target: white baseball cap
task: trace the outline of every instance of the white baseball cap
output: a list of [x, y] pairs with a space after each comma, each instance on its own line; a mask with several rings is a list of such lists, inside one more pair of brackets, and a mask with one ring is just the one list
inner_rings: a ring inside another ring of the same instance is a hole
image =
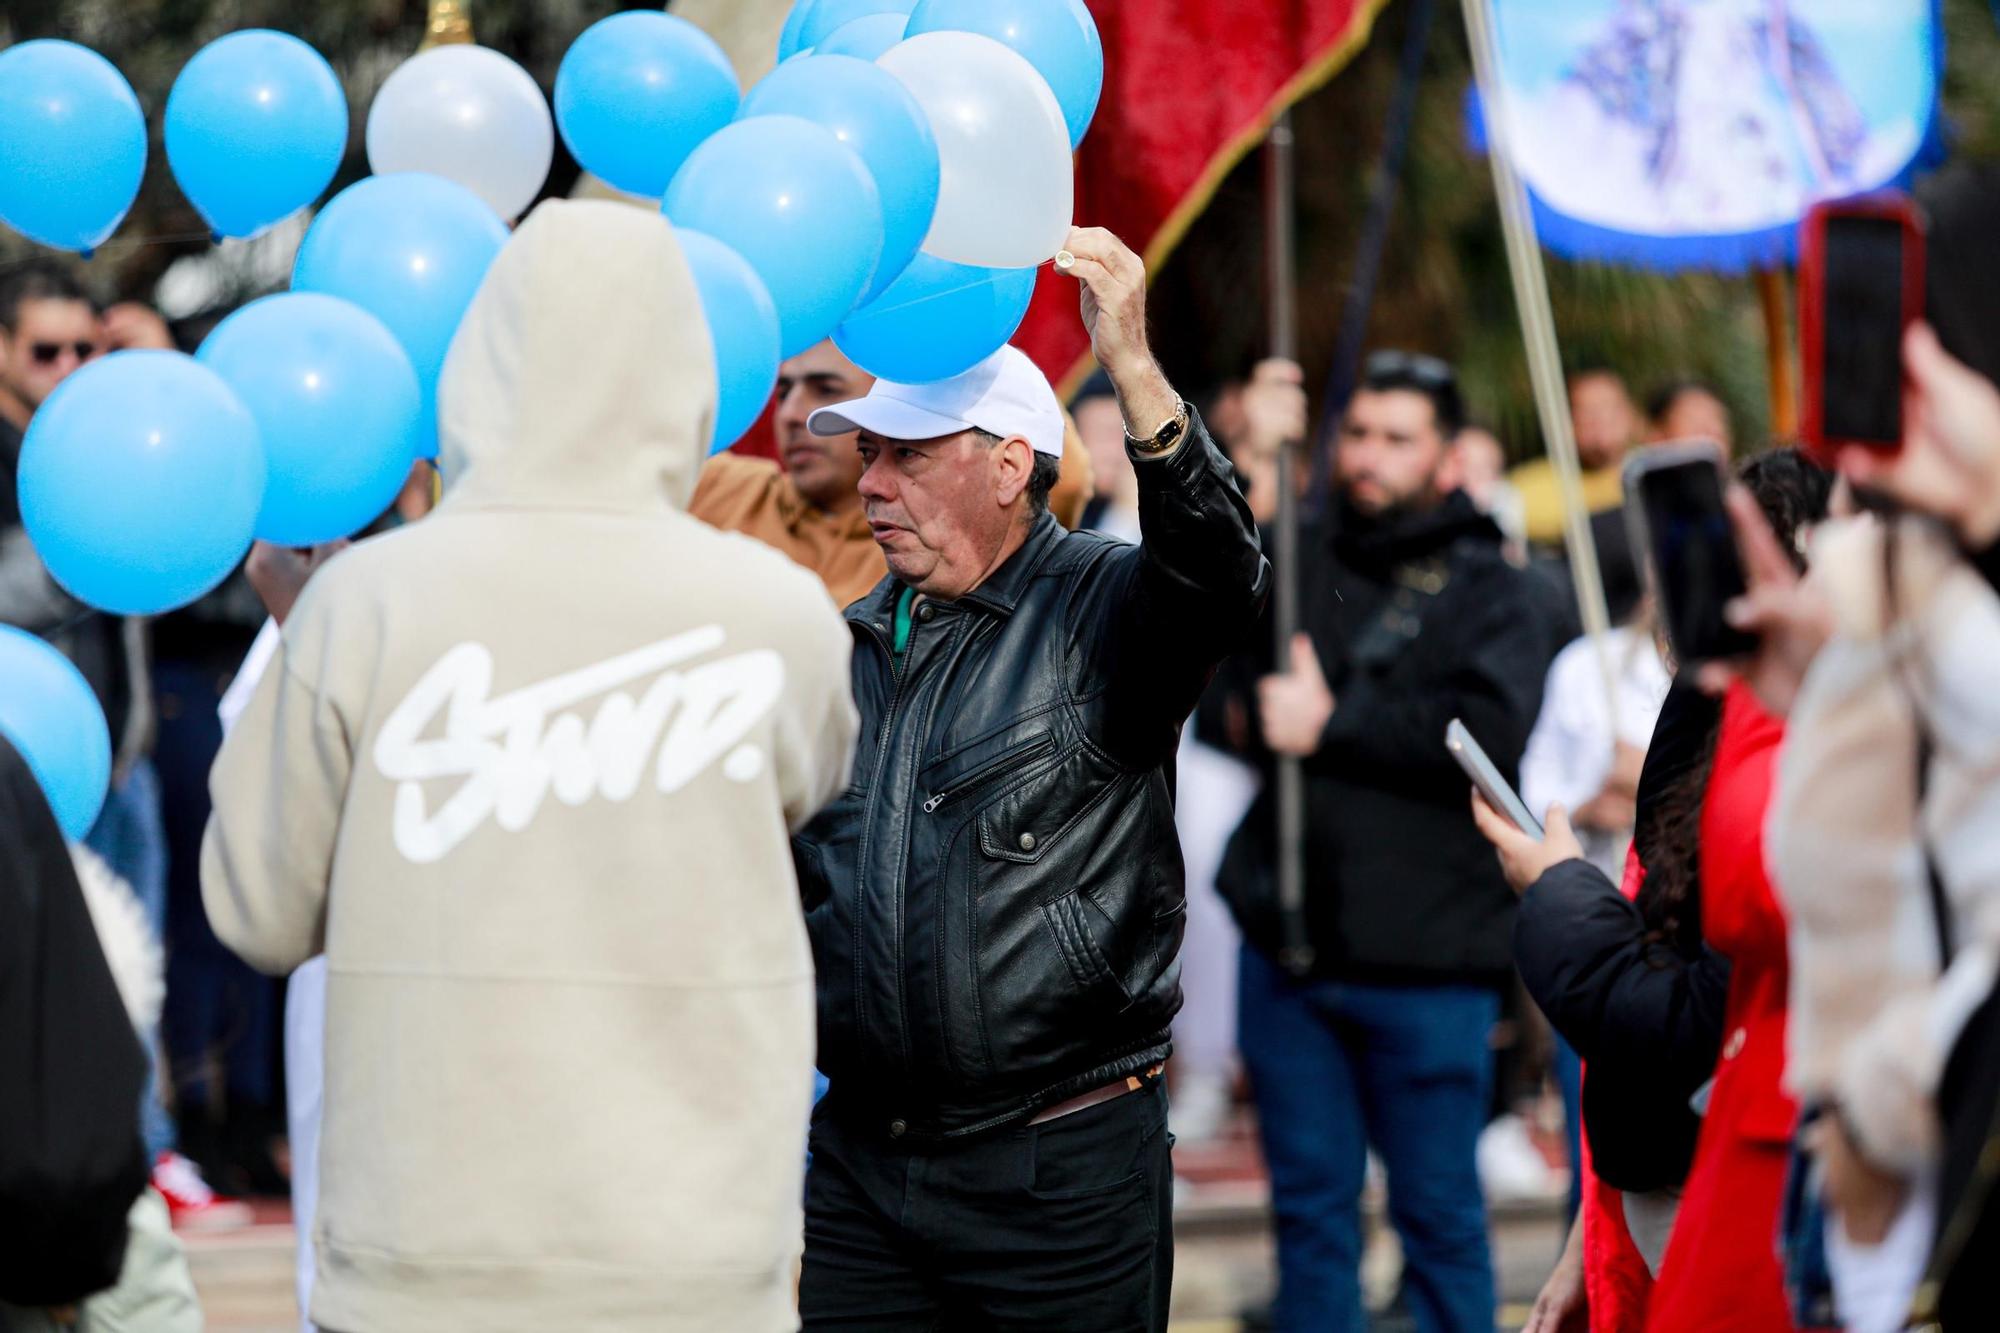
[[954, 377], [921, 385], [878, 379], [866, 397], [820, 408], [808, 417], [808, 428], [814, 435], [831, 436], [861, 430], [892, 440], [926, 440], [976, 428], [1004, 438], [1021, 436], [1036, 452], [1060, 458], [1065, 436], [1063, 414], [1047, 379], [1024, 353], [1008, 344], [968, 371]]

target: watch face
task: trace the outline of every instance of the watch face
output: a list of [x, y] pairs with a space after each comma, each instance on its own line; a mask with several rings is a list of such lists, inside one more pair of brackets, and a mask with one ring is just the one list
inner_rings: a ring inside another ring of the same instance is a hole
[[1188, 420], [1186, 404], [1182, 403], [1175, 415], [1150, 438], [1143, 440], [1129, 437], [1134, 448], [1147, 453], [1162, 452], [1173, 446], [1185, 431]]

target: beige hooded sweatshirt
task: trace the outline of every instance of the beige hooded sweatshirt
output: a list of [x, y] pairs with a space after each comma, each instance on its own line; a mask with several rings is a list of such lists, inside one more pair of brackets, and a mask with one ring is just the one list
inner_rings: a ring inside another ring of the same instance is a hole
[[282, 647], [216, 762], [203, 867], [204, 902], [220, 939], [261, 970], [283, 974], [323, 949], [330, 963], [314, 1321], [339, 1332], [791, 1329], [815, 1000], [788, 839], [845, 781], [857, 724], [848, 689], [849, 636], [817, 579], [773, 551], [685, 516], [715, 405], [715, 372], [692, 280], [664, 217], [620, 204], [557, 202], [538, 208], [496, 260], [455, 339], [441, 385], [445, 501], [429, 519], [349, 549], [316, 574], [284, 627]]

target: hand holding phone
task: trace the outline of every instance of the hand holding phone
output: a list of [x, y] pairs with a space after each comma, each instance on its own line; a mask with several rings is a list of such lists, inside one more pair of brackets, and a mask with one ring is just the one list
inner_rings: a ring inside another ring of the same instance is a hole
[[1735, 662], [1708, 662], [1699, 667], [1698, 683], [1704, 691], [1719, 696], [1737, 679], [1747, 684], [1770, 714], [1786, 717], [1808, 668], [1835, 628], [1833, 609], [1819, 586], [1799, 575], [1753, 496], [1739, 485], [1728, 493], [1726, 501], [1746, 570], [1749, 589], [1732, 618], [1739, 627], [1757, 636], [1755, 654]]
[[1448, 750], [1489, 806], [1512, 822], [1515, 828], [1538, 840], [1543, 838], [1545, 830], [1461, 721], [1455, 718], [1448, 725], [1445, 741]]
[[1661, 620], [1676, 658], [1684, 665], [1748, 655], [1757, 648], [1756, 638], [1728, 621], [1726, 607], [1748, 590], [1724, 495], [1721, 446], [1709, 441], [1694, 441], [1653, 446], [1632, 457], [1625, 471], [1626, 510], [1635, 549], [1644, 553]]

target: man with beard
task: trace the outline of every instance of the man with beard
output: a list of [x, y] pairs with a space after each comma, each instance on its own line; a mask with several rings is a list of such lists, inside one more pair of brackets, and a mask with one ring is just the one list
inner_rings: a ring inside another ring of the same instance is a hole
[[1361, 1329], [1359, 1200], [1370, 1143], [1388, 1167], [1389, 1209], [1406, 1253], [1406, 1297], [1421, 1329], [1490, 1328], [1495, 1290], [1474, 1149], [1488, 1109], [1489, 1035], [1509, 973], [1513, 899], [1472, 821], [1465, 780], [1443, 744], [1448, 722], [1460, 717], [1511, 781], [1537, 713], [1552, 643], [1529, 578], [1504, 560], [1501, 532], [1458, 487], [1460, 399], [1451, 367], [1432, 357], [1383, 351], [1370, 357], [1335, 442], [1336, 503], [1299, 533], [1300, 628], [1282, 671], [1240, 660], [1232, 665], [1248, 749], [1302, 760], [1306, 784], [1305, 919], [1314, 961], [1298, 975], [1278, 964], [1281, 924], [1275, 900], [1275, 801], [1270, 783], [1230, 845], [1219, 881], [1245, 929], [1239, 1039], [1253, 1086], [1278, 1222], [1280, 1288], [1275, 1314], [1278, 1329]]

